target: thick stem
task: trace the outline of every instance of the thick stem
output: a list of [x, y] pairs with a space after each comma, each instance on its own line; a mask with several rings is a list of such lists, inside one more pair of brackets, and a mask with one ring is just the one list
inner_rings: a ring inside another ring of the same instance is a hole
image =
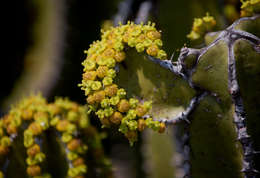
[[[182, 48], [181, 53], [175, 66], [171, 60], [164, 60], [164, 61], [148, 56], [150, 60], [169, 70], [175, 74], [180, 76], [184, 79], [188, 81], [191, 87], [198, 91], [202, 89], [196, 87], [192, 82], [191, 77], [192, 73], [196, 70], [196, 66], [199, 62], [200, 56], [204, 55], [208, 50], [218, 44], [219, 41], [224, 40], [228, 45], [228, 76], [228, 82], [229, 89], [234, 105], [235, 105], [234, 122], [236, 126], [237, 137], [241, 144], [244, 152], [243, 155], [243, 168], [241, 171], [245, 173], [245, 178], [255, 178], [258, 171], [254, 169], [254, 165], [253, 156], [258, 153], [253, 149], [253, 142], [251, 138], [247, 132], [245, 113], [243, 102], [242, 98], [240, 94], [238, 82], [236, 76], [235, 58], [234, 56], [233, 45], [236, 40], [240, 39], [244, 39], [248, 41], [253, 44], [256, 51], [260, 51], [258, 46], [260, 43], [260, 39], [256, 36], [252, 34], [245, 31], [235, 29], [236, 25], [243, 21], [254, 20], [260, 17], [259, 15], [252, 17], [248, 17], [242, 18], [238, 20], [225, 30], [221, 31], [216, 39], [209, 45], [201, 49]], [[200, 96], [196, 97], [191, 100], [190, 104], [184, 112], [182, 112], [176, 117], [168, 120], [164, 119], [159, 120], [168, 124], [176, 124], [183, 121], [190, 122], [187, 118], [188, 118], [190, 114], [198, 104], [201, 99], [208, 93], [204, 91]], [[183, 155], [186, 160], [183, 165], [184, 166], [186, 175], [183, 177], [190, 177], [190, 164], [188, 160], [189, 156], [190, 148], [188, 143], [189, 139], [189, 131], [186, 131], [184, 135], [183, 148]], [[196, 64], [188, 69], [185, 65], [185, 61], [189, 55], [194, 55], [196, 59]]]
[[243, 167], [242, 172], [244, 172], [245, 176], [245, 178], [254, 178], [256, 177], [258, 172], [254, 168], [254, 162], [253, 157], [256, 153], [253, 148], [253, 142], [247, 131], [246, 122], [245, 112], [242, 98], [240, 94], [239, 87], [236, 75], [235, 59], [234, 54], [233, 43], [229, 44], [229, 66], [228, 71], [229, 69], [229, 90], [231, 94], [232, 98], [233, 101], [235, 105], [234, 122], [235, 123], [238, 137], [237, 139], [239, 140], [242, 146], [244, 152], [243, 155]]
[[167, 119], [157, 119], [158, 121], [163, 122], [168, 125], [174, 125], [184, 121], [189, 124], [190, 124], [190, 122], [188, 118], [188, 117], [196, 107], [203, 98], [208, 94], [207, 92], [203, 92], [203, 93], [198, 96], [197, 96], [193, 98], [192, 99], [188, 107], [187, 107], [185, 111], [179, 113], [176, 117]]

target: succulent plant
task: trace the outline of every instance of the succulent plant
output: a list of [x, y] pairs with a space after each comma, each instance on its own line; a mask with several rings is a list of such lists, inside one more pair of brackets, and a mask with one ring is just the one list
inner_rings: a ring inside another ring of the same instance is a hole
[[[92, 177], [102, 177], [107, 178], [112, 176], [109, 162], [104, 155], [101, 142], [104, 135], [99, 133], [90, 123], [89, 117], [98, 118], [104, 127], [115, 127], [129, 139], [131, 145], [138, 139], [138, 133], [150, 128], [156, 132], [163, 133], [167, 126], [175, 125], [176, 143], [182, 158], [183, 177], [208, 178], [257, 178], [260, 161], [259, 153], [260, 147], [259, 137], [260, 133], [260, 114], [259, 110], [260, 102], [260, 15], [259, 0], [242, 1], [241, 18], [222, 31], [208, 33], [216, 24], [216, 20], [208, 14], [204, 17], [195, 19], [191, 32], [187, 37], [193, 40], [205, 38], [203, 47], [198, 49], [183, 47], [176, 62], [167, 58], [166, 52], [162, 49], [161, 31], [157, 30], [154, 23], [142, 24], [136, 24], [132, 22], [107, 29], [102, 31], [101, 40], [94, 42], [86, 52], [87, 56], [83, 63], [83, 78], [80, 87], [85, 93], [87, 105], [82, 106], [67, 99], [58, 98], [53, 103], [49, 103], [39, 95], [29, 97], [16, 104], [0, 121], [0, 162], [1, 168], [0, 177], [32, 177], [36, 178], [53, 177], [69, 177], [73, 178]], [[239, 14], [234, 13], [230, 15], [230, 20]], [[153, 145], [159, 151], [162, 145]], [[167, 145], [170, 140], [164, 139]]]
[[[257, 177], [256, 165], [259, 162], [254, 163], [259, 148], [256, 135], [259, 130], [258, 121], [259, 114], [256, 108], [259, 106], [258, 99], [259, 95], [258, 88], [259, 58], [259, 46], [260, 42], [259, 37], [259, 14], [252, 17], [245, 17], [236, 21], [230, 26], [222, 31], [212, 32], [205, 35], [205, 42], [206, 46], [200, 49], [182, 48], [177, 61], [173, 63], [171, 60], [164, 60], [158, 59], [158, 54], [148, 54], [147, 58], [145, 59], [133, 54], [133, 51], [129, 51], [132, 58], [116, 66], [116, 61], [111, 67], [115, 69], [115, 73], [119, 71], [118, 75], [117, 86], [125, 87], [127, 96], [137, 96], [144, 99], [153, 101], [152, 107], [149, 112], [153, 117], [152, 122], [157, 121], [167, 125], [180, 123], [184, 123], [183, 136], [179, 138], [183, 143], [184, 170], [186, 171], [186, 177]], [[88, 52], [88, 56], [83, 64], [85, 67], [85, 74], [89, 71], [95, 71], [97, 67], [86, 69], [86, 65], [92, 56], [93, 51], [99, 55], [104, 56], [106, 48], [110, 49], [110, 47], [93, 47], [106, 42], [106, 36], [102, 40], [93, 45]], [[81, 85], [86, 92], [86, 96], [95, 96], [94, 89], [88, 89], [92, 86], [86, 82], [90, 80], [83, 77], [83, 81]], [[95, 111], [101, 108], [103, 99], [106, 100], [106, 93], [99, 102], [89, 102], [91, 98], [87, 98], [87, 102], [93, 106], [93, 110]], [[128, 34], [123, 30], [110, 39], [115, 39], [119, 38], [120, 42], [124, 40], [121, 36]], [[100, 82], [98, 90], [103, 90], [106, 84]], [[110, 34], [114, 30], [119, 30], [121, 26], [109, 30], [106, 34]], [[207, 30], [200, 30], [196, 31], [202, 36]], [[132, 44], [125, 40], [128, 45], [136, 48], [136, 43]], [[105, 114], [101, 116], [99, 112], [96, 112], [99, 118], [106, 118]], [[143, 33], [137, 33], [135, 38], [139, 38]], [[124, 44], [118, 51], [125, 49]], [[161, 67], [154, 65], [150, 61], [160, 65]], [[93, 63], [99, 62], [96, 57]], [[112, 109], [120, 109], [118, 105]], [[139, 25], [127, 24], [134, 27]], [[110, 86], [114, 85], [111, 79]], [[137, 85], [133, 80], [139, 81]], [[144, 118], [146, 125], [148, 119]], [[134, 129], [138, 128], [136, 123]], [[128, 129], [133, 125], [129, 124]], [[155, 91], [157, 87], [160, 91]], [[251, 127], [251, 123], [256, 123]], [[110, 116], [114, 113], [111, 111]], [[202, 22], [201, 26], [206, 22]]]
[[44, 98], [39, 95], [33, 95], [24, 99], [17, 104], [13, 106], [9, 113], [0, 120], [1, 132], [0, 150], [1, 162], [1, 176], [12, 177], [29, 177], [42, 178], [47, 177], [67, 177], [80, 178], [86, 175], [90, 177], [111, 177], [110, 163], [104, 156], [101, 141], [103, 136], [90, 124], [86, 107], [62, 98], [58, 98], [52, 103], [48, 103]]

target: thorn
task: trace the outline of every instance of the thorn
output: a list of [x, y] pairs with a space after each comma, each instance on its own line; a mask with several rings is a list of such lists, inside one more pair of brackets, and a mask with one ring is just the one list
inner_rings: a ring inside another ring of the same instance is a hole
[[239, 136], [236, 140], [241, 142], [245, 139], [246, 140], [250, 138], [250, 136], [246, 135], [248, 136]]
[[260, 151], [256, 151], [252, 150], [251, 152], [251, 148], [249, 151], [245, 153], [245, 156], [250, 156], [260, 154]]
[[170, 58], [171, 62], [175, 54], [175, 52], [173, 52]]
[[180, 119], [185, 121], [186, 123], [191, 124], [191, 122], [187, 119], [187, 115], [186, 117], [182, 112], [182, 117]]
[[243, 168], [241, 171], [241, 172], [246, 173], [253, 173], [258, 174], [260, 172], [255, 169], [251, 169], [247, 168], [249, 169]]
[[260, 154], [260, 151], [253, 151], [253, 154]]

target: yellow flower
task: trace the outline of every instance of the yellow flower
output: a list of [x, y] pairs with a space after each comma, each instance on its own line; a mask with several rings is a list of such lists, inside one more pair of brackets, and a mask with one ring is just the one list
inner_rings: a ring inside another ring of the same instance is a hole
[[199, 18], [195, 18], [193, 23], [192, 30], [187, 36], [188, 38], [192, 40], [196, 40], [200, 38], [207, 32], [213, 29], [213, 28], [216, 24], [216, 19], [215, 21], [214, 17], [210, 16], [208, 12], [205, 17]]
[[105, 77], [102, 81], [103, 85], [107, 86], [112, 84], [113, 83], [113, 79], [110, 77]]
[[97, 81], [94, 81], [91, 86], [92, 90], [97, 90], [101, 89], [102, 85], [101, 82]]
[[[160, 59], [166, 59], [167, 57], [165, 51], [161, 49], [163, 44], [161, 40], [161, 32], [155, 29], [155, 23], [148, 22], [147, 25], [142, 24], [137, 25], [132, 22], [129, 22], [125, 25], [119, 24], [119, 26], [108, 29], [106, 31], [102, 30], [101, 40], [93, 43], [87, 51], [88, 57], [83, 63], [84, 69], [82, 84], [79, 85], [87, 97], [88, 108], [89, 108], [88, 112], [94, 111], [102, 123], [103, 127], [109, 127], [112, 123], [120, 125], [119, 127], [119, 131], [125, 134], [129, 139], [131, 143], [137, 139], [136, 135], [136, 131], [138, 127], [137, 116], [141, 117], [147, 113], [151, 107], [149, 103], [145, 103], [141, 106], [138, 100], [132, 98], [128, 101], [125, 90], [113, 83], [116, 76], [116, 72], [115, 68], [116, 64], [125, 60], [126, 56], [125, 51], [123, 51], [127, 45], [134, 48], [139, 52], [145, 52], [150, 55]], [[153, 124], [153, 128], [160, 128], [152, 120], [149, 125]], [[204, 18], [205, 21], [210, 22], [210, 18]], [[77, 170], [73, 168], [72, 172]]]

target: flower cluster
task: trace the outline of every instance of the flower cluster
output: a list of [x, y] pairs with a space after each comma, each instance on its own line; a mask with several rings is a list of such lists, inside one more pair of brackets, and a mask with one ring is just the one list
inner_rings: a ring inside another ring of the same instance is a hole
[[89, 124], [88, 117], [86, 112], [86, 108], [68, 100], [60, 99], [55, 100], [54, 104], [50, 104], [49, 107], [51, 111], [51, 117], [50, 126], [55, 127], [58, 132], [62, 142], [66, 147], [65, 151], [66, 151], [67, 160], [71, 166], [68, 171], [68, 177], [85, 177], [83, 176], [87, 171], [87, 167], [84, 161], [83, 155], [87, 152], [88, 146], [79, 138], [77, 138], [77, 132], [81, 129], [87, 128]]
[[22, 129], [22, 125], [26, 125], [27, 127], [24, 131], [24, 145], [27, 150], [27, 156], [26, 162], [28, 166], [27, 169], [27, 174], [32, 177], [43, 178], [52, 177], [47, 173], [43, 173], [41, 166], [45, 162], [46, 156], [42, 150], [43, 143], [42, 143], [44, 131], [48, 129], [53, 129], [56, 133], [56, 137], [60, 137], [66, 154], [66, 159], [69, 166], [67, 176], [73, 178], [78, 177], [76, 178], [84, 177], [87, 171], [87, 167], [83, 157], [89, 147], [80, 139], [78, 132], [82, 130], [88, 130], [90, 127], [86, 107], [77, 104], [66, 99], [59, 98], [53, 103], [48, 104], [45, 99], [38, 95], [36, 96], [32, 96], [23, 100], [16, 106], [12, 108], [8, 115], [4, 116], [0, 121], [0, 134], [1, 138], [0, 145], [0, 155], [6, 155], [13, 140], [17, 135], [19, 129]]
[[192, 30], [187, 36], [188, 38], [192, 40], [196, 40], [202, 37], [206, 32], [211, 31], [216, 24], [215, 18], [211, 16], [207, 13], [205, 17], [199, 18], [195, 18], [193, 23]]
[[252, 15], [260, 12], [260, 0], [241, 0], [242, 4], [241, 9], [241, 16], [243, 17], [248, 16], [252, 16]]
[[167, 56], [164, 50], [161, 49], [162, 45], [161, 37], [161, 33], [155, 28], [155, 24], [148, 23], [147, 25], [141, 24], [139, 25], [129, 22], [125, 25], [120, 24], [118, 27], [112, 27], [106, 31], [102, 31], [102, 37], [100, 41], [94, 42], [86, 52], [88, 57], [83, 61], [84, 71], [82, 83], [79, 85], [87, 97], [87, 102], [91, 112], [93, 110], [100, 120], [104, 127], [108, 127], [111, 125], [118, 125], [120, 130], [129, 140], [132, 143], [137, 140], [137, 130], [142, 131], [146, 126], [160, 132], [163, 132], [165, 127], [164, 123], [161, 123], [150, 118], [143, 118], [147, 114], [151, 107], [151, 102], [144, 102], [142, 103], [138, 100], [134, 98], [127, 98], [125, 90], [114, 83], [114, 79], [116, 76], [116, 72], [115, 68], [116, 64], [125, 60], [126, 56], [124, 50], [126, 46], [133, 47], [139, 52], [145, 52], [149, 55], [161, 59], [166, 59]]

